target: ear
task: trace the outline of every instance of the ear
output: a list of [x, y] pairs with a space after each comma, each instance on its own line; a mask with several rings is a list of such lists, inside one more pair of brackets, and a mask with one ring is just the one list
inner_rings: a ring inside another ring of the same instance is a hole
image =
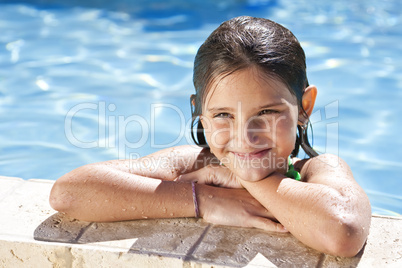
[[[192, 109], [194, 108], [195, 110], [195, 106], [196, 96], [197, 95], [193, 94], [190, 96], [190, 101], [193, 108]], [[203, 122], [203, 118], [201, 114], [199, 115], [198, 115], [199, 117], [199, 119], [202, 125]], [[193, 109], [192, 111], [194, 111]]]
[[195, 106], [195, 101], [196, 95], [192, 94], [190, 97], [190, 101], [192, 106]]
[[[302, 97], [302, 105], [305, 112], [306, 112], [309, 118], [311, 114], [313, 110], [317, 94], [317, 90], [316, 86], [312, 85], [306, 88]], [[306, 118], [305, 114], [301, 112], [299, 116], [299, 121], [301, 122], [305, 122], [308, 118]]]

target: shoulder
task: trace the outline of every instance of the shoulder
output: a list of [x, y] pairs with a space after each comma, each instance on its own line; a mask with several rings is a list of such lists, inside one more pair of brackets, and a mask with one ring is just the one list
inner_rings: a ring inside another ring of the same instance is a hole
[[351, 169], [343, 159], [335, 155], [329, 154], [323, 154], [312, 158], [300, 160], [300, 163], [295, 163], [295, 167], [299, 164], [301, 177], [303, 182], [319, 184], [327, 186], [335, 190], [340, 194], [348, 198], [348, 199], [352, 198], [357, 201], [368, 200], [366, 195], [363, 190], [354, 179]]
[[304, 181], [311, 182], [326, 182], [330, 179], [332, 181], [336, 179], [338, 182], [348, 180], [354, 181], [352, 173], [350, 168], [344, 160], [337, 156], [332, 154], [322, 154], [315, 157], [307, 159], [297, 160], [295, 162], [295, 168], [299, 170]]

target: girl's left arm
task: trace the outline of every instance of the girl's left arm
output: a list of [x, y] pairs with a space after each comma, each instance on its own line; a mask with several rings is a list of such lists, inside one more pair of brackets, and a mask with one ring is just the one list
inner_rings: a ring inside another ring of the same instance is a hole
[[305, 162], [300, 171], [303, 181], [298, 181], [288, 178], [281, 174], [275, 173], [264, 179], [256, 182], [252, 182], [241, 180], [242, 185], [265, 207], [296, 237], [305, 244], [320, 251], [334, 255], [350, 257], [356, 255], [362, 248], [368, 236], [371, 218], [371, 209], [368, 197], [353, 178], [351, 170], [343, 160], [333, 155], [325, 154], [310, 159]]

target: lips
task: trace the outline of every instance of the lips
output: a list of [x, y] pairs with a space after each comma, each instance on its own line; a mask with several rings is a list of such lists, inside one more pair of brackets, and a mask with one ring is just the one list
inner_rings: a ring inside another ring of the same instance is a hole
[[236, 158], [242, 159], [244, 160], [259, 159], [265, 156], [271, 149], [270, 147], [269, 149], [267, 149], [251, 152], [248, 153], [232, 152]]

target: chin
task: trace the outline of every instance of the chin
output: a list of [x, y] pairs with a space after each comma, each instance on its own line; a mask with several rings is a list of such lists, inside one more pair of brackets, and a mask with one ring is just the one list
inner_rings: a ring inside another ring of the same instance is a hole
[[267, 177], [275, 171], [264, 169], [239, 169], [241, 170], [236, 170], [233, 172], [243, 180], [245, 181], [254, 182], [259, 181]]

